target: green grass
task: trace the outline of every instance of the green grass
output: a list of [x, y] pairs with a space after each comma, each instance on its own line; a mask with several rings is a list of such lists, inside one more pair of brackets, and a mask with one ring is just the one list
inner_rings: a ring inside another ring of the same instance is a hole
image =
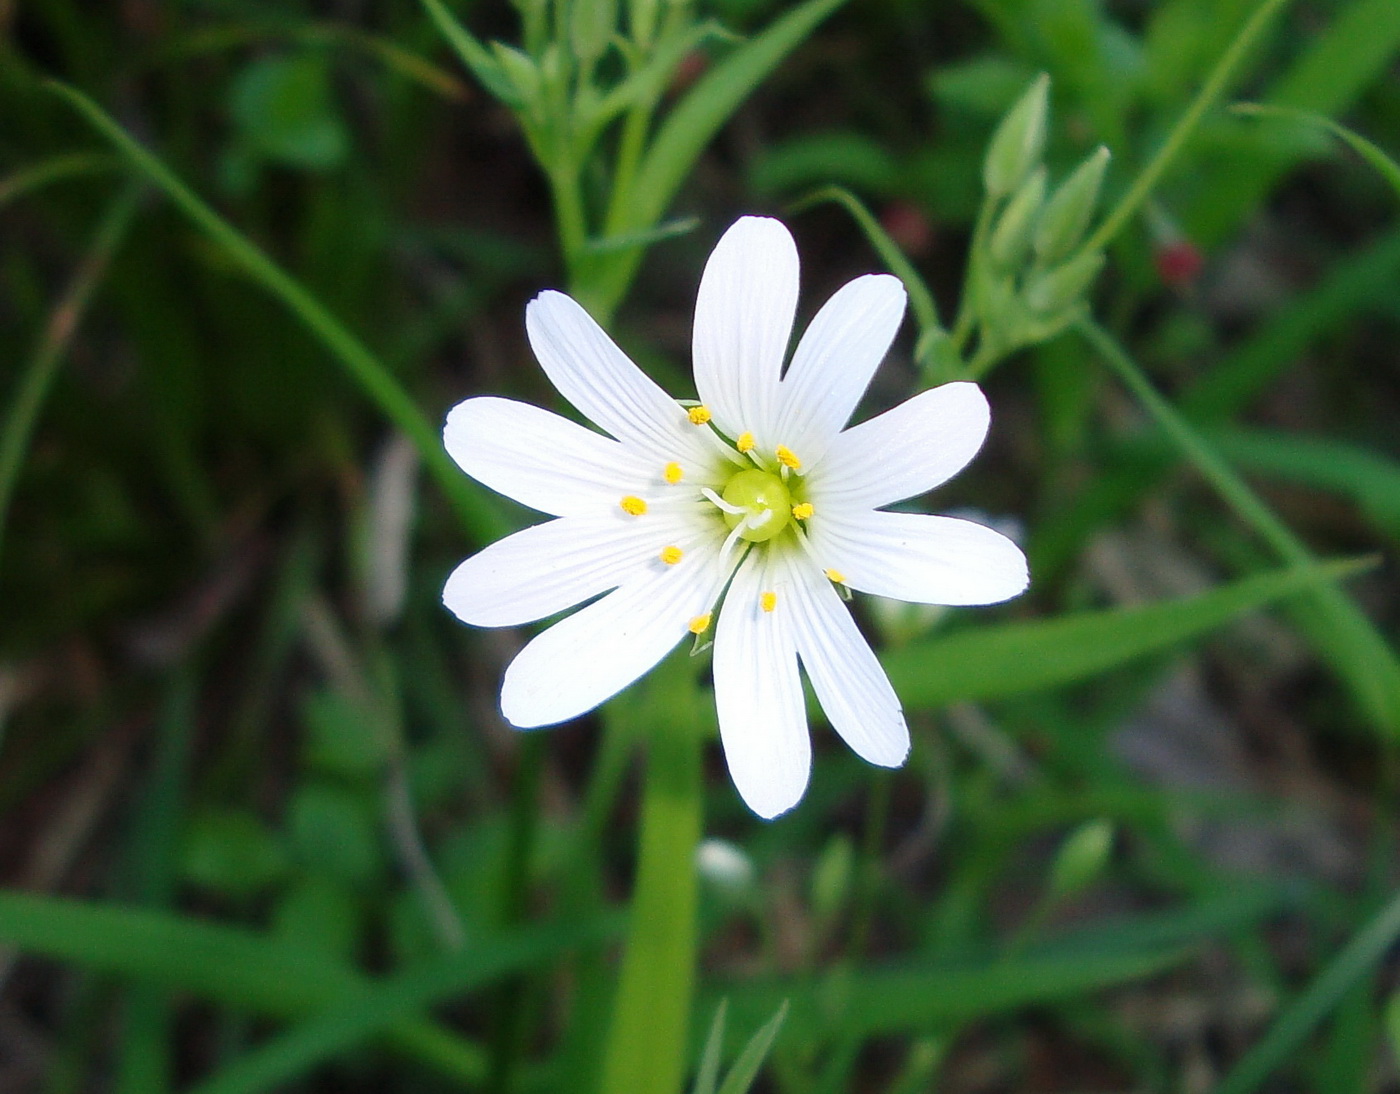
[[[0, 372], [0, 1041], [32, 1049], [0, 1065], [6, 1091], [390, 1091], [905, 1094], [926, 1090], [1179, 1089], [1186, 1055], [1211, 1061], [1220, 1090], [1381, 1091], [1400, 1027], [1384, 960], [1397, 932], [1392, 836], [1400, 705], [1400, 448], [1395, 346], [1400, 340], [1400, 18], [1390, 0], [1161, 0], [1144, 8], [1079, 0], [985, 0], [954, 6], [831, 0], [539, 5], [402, 0], [342, 9], [240, 0], [99, 5], [37, 0], [0, 19]], [[890, 269], [909, 287], [912, 312], [860, 417], [938, 381], [977, 376], [993, 409], [987, 449], [929, 505], [1016, 519], [1033, 565], [1030, 593], [996, 610], [901, 611], [853, 603], [908, 711], [915, 750], [897, 772], [867, 768], [814, 717], [814, 781], [798, 810], [766, 825], [742, 807], [719, 760], [705, 658], [682, 657], [578, 724], [521, 736], [496, 713], [501, 671], [523, 635], [461, 628], [439, 603], [456, 561], [535, 517], [462, 476], [438, 440], [446, 409], [473, 393], [524, 399], [563, 411], [524, 342], [523, 304], [545, 287], [571, 290], [667, 389], [689, 395], [689, 318], [703, 261], [725, 226], [746, 211], [783, 216], [803, 254], [802, 317], [855, 274]], [[983, 154], [1002, 114], [1042, 71], [1052, 83], [1043, 159], [1051, 190], [1103, 143], [1112, 151], [1099, 203], [1073, 253], [1106, 256], [1105, 271], [1053, 315], [1026, 310], [1042, 267], [1003, 269], [987, 256], [1004, 205], [982, 202]], [[730, 840], [753, 874], [729, 886], [690, 870], [695, 835]], [[1068, 890], [1060, 851], [1093, 832], [1095, 861]], [[1203, 263], [1197, 276], [1171, 280], [1185, 244]]]

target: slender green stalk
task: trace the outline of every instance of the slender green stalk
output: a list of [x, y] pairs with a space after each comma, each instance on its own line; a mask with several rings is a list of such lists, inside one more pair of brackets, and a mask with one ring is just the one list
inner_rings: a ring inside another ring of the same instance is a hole
[[[1316, 564], [1310, 552], [1187, 420], [1161, 396], [1121, 346], [1093, 320], [1085, 316], [1076, 327], [1095, 348], [1163, 430], [1201, 472], [1228, 505], [1286, 562], [1295, 567], [1309, 568]], [[1374, 721], [1389, 735], [1400, 734], [1400, 663], [1368, 618], [1332, 583], [1318, 585], [1306, 594], [1309, 610], [1303, 619], [1318, 631], [1315, 637], [1339, 674], [1346, 679]]]
[[795, 211], [820, 202], [833, 202], [842, 206], [856, 222], [889, 270], [901, 279], [909, 296], [909, 302], [922, 336], [942, 329], [936, 302], [930, 290], [913, 265], [861, 200], [846, 188], [832, 185], [819, 188], [793, 205]]
[[142, 186], [133, 181], [122, 189], [101, 217], [92, 242], [63, 294], [55, 306], [25, 367], [0, 434], [0, 549], [3, 543], [10, 502], [38, 415], [70, 343], [82, 319], [95, 288], [100, 283], [113, 256], [125, 238], [138, 204]]
[[651, 723], [641, 821], [639, 861], [628, 936], [603, 1065], [602, 1094], [679, 1094], [684, 1074], [695, 973], [697, 939], [697, 886], [694, 859], [702, 824], [701, 734], [695, 719], [684, 715], [697, 708], [690, 666], [685, 663], [677, 673], [662, 672], [653, 681], [655, 693], [669, 700], [669, 715], [655, 705]]
[[1361, 978], [1371, 973], [1400, 935], [1400, 894], [1396, 894], [1346, 946], [1299, 997], [1282, 1013], [1262, 1040], [1253, 1048], [1216, 1089], [1215, 1094], [1250, 1094], [1301, 1045], [1314, 1029]]
[[1272, 18], [1288, 0], [1262, 0], [1227, 48], [1207, 77], [1193, 101], [1177, 122], [1158, 151], [1110, 213], [1076, 252], [1076, 256], [1102, 250], [1117, 234], [1148, 197], [1164, 172], [1177, 156], [1197, 127], [1204, 114], [1223, 94], [1245, 54], [1256, 42]]
[[18, 170], [0, 181], [0, 207], [52, 182], [110, 170], [118, 165], [118, 161], [111, 157], [86, 153], [72, 153], [51, 158]]
[[86, 120], [223, 250], [247, 275], [285, 305], [322, 344], [384, 415], [410, 439], [455, 509], [465, 528], [482, 542], [498, 538], [511, 530], [500, 513], [463, 475], [443, 449], [439, 433], [377, 357], [320, 303], [318, 299], [201, 199], [158, 159], [130, 136], [102, 108], [78, 90], [55, 80], [45, 85], [72, 105]]

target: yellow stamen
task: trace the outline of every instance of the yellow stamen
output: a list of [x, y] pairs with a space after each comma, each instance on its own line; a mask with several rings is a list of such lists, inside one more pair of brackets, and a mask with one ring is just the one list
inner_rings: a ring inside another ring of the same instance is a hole
[[843, 584], [847, 581], [845, 575], [838, 570], [831, 568], [827, 568], [824, 572], [828, 579], [839, 584]]
[[814, 506], [810, 503], [803, 502], [793, 506], [792, 511], [793, 517], [798, 520], [806, 520], [813, 516], [815, 511]]
[[771, 612], [775, 610], [777, 600], [776, 593], [772, 591], [766, 591], [761, 594], [760, 601], [761, 607], [764, 612]]
[[737, 449], [741, 454], [746, 453], [753, 449], [756, 444], [754, 436], [751, 432], [745, 431], [737, 438], [736, 445]]
[[665, 465], [663, 473], [665, 481], [669, 484], [675, 484], [681, 481], [683, 477], [683, 469], [677, 462], [671, 462]]
[[708, 423], [712, 417], [711, 412], [704, 405], [698, 405], [688, 409], [688, 417], [691, 423], [698, 426]]
[[639, 516], [646, 513], [648, 507], [646, 502], [642, 499], [635, 496], [629, 495], [623, 497], [619, 503], [622, 510], [628, 514], [634, 516]]
[[668, 566], [677, 564], [683, 558], [683, 552], [679, 547], [673, 545], [662, 548], [659, 557]]
[[689, 623], [689, 631], [694, 634], [698, 635], [703, 633], [709, 629], [712, 619], [712, 613], [708, 612], [693, 618]]
[[780, 464], [793, 470], [800, 470], [802, 463], [798, 456], [785, 446], [779, 445], [776, 449], [775, 454], [777, 459]]

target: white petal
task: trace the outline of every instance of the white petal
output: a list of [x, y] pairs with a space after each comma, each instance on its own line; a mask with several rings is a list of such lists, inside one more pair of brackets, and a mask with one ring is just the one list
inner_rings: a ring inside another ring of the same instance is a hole
[[779, 388], [779, 408], [775, 433], [776, 443], [786, 444], [808, 465], [814, 465], [848, 421], [877, 368], [885, 356], [903, 318], [906, 296], [902, 283], [891, 275], [868, 275], [853, 280], [836, 292], [816, 315], [801, 340]]
[[[716, 705], [723, 748], [732, 779], [745, 802], [758, 815], [768, 820], [792, 808], [801, 798], [809, 779], [811, 750], [790, 617], [783, 604], [788, 590], [776, 588], [781, 573], [767, 561], [773, 557], [770, 551], [753, 550], [736, 573], [723, 602], [715, 638], [713, 671]], [[761, 593], [774, 590], [779, 600], [774, 611], [763, 611]]]
[[551, 725], [577, 717], [607, 700], [654, 667], [687, 633], [690, 620], [708, 610], [716, 598], [723, 575], [717, 563], [717, 549], [713, 545], [692, 551], [678, 564], [656, 573], [648, 570], [534, 637], [508, 667], [503, 680], [500, 709], [507, 720], [520, 729]]
[[444, 431], [445, 448], [466, 473], [492, 489], [536, 510], [559, 516], [600, 511], [600, 507], [615, 506], [624, 495], [642, 492], [652, 470], [622, 445], [548, 411], [526, 403], [494, 397], [480, 397], [463, 401], [449, 412]]
[[833, 728], [862, 759], [879, 766], [896, 767], [904, 763], [910, 748], [909, 733], [899, 700], [880, 663], [830, 581], [816, 569], [806, 556], [792, 556], [788, 561], [792, 623], [798, 654], [818, 699]]
[[905, 601], [946, 605], [974, 605], [1000, 602], [1022, 593], [1029, 582], [1024, 553], [1007, 537], [974, 522], [948, 517], [876, 511], [852, 514], [832, 512], [809, 521], [809, 539], [820, 566], [839, 571], [847, 585], [860, 591]]
[[793, 238], [781, 223], [770, 218], [744, 217], [737, 221], [720, 240], [707, 262], [698, 292], [693, 329], [693, 366], [700, 400], [710, 409], [718, 426], [732, 437], [751, 431], [765, 449], [781, 442], [773, 439], [772, 430], [779, 379], [793, 325], [798, 291], [799, 262]]
[[663, 466], [667, 461], [693, 462], [710, 458], [710, 449], [681, 406], [640, 370], [616, 345], [579, 304], [565, 294], [548, 290], [535, 298], [526, 308], [526, 327], [531, 346], [552, 383], [567, 400], [595, 424]]
[[955, 382], [924, 391], [887, 412], [841, 433], [831, 444], [824, 459], [807, 474], [809, 496], [815, 503], [818, 498], [846, 507], [877, 508], [927, 492], [952, 477], [970, 461], [986, 439], [990, 413], [985, 398], [975, 383]]
[[461, 563], [450, 576], [443, 591], [444, 604], [465, 623], [486, 627], [515, 626], [550, 616], [613, 588], [634, 575], [640, 577], [643, 571], [663, 572], [667, 565], [659, 558], [662, 547], [675, 546], [689, 552], [703, 534], [692, 517], [662, 512], [633, 518], [615, 507], [605, 513], [561, 518], [527, 528], [493, 544]]

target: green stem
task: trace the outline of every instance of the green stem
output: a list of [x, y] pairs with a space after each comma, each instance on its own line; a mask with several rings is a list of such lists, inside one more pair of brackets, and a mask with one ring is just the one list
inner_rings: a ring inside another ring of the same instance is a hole
[[970, 243], [962, 296], [958, 305], [958, 310], [951, 336], [952, 342], [960, 355], [964, 354], [967, 342], [973, 331], [977, 317], [975, 281], [984, 239], [989, 229], [996, 201], [988, 195], [983, 201], [978, 213]]
[[321, 304], [319, 300], [202, 200], [146, 148], [135, 141], [99, 105], [78, 90], [58, 81], [48, 81], [46, 86], [71, 104], [85, 119], [257, 283], [282, 302], [304, 324], [377, 407], [412, 442], [467, 529], [482, 543], [497, 539], [511, 531], [502, 514], [473, 486], [443, 449], [437, 426], [431, 425], [409, 395], [373, 353]]
[[[653, 681], [653, 693], [668, 702], [654, 704], [642, 807], [639, 861], [628, 936], [603, 1065], [601, 1094], [679, 1094], [684, 1076], [695, 975], [697, 939], [697, 887], [694, 859], [702, 824], [701, 732], [694, 717], [677, 717], [676, 713], [696, 710], [695, 696], [682, 693], [674, 674], [661, 672]], [[695, 690], [689, 664], [684, 665], [686, 687]]]
[[[1243, 521], [1288, 564], [1302, 568], [1315, 565], [1311, 552], [1193, 427], [1182, 414], [1166, 401], [1112, 336], [1090, 318], [1084, 317], [1075, 325], [1159, 425]], [[1372, 719], [1390, 735], [1400, 734], [1400, 663], [1371, 622], [1335, 584], [1319, 584], [1304, 594], [1310, 610], [1304, 616], [1324, 654], [1350, 686]]]
[[1218, 100], [1245, 54], [1255, 43], [1271, 19], [1288, 0], [1263, 0], [1240, 30], [1208, 76], [1194, 100], [1175, 125], [1158, 151], [1110, 213], [1078, 250], [1076, 256], [1103, 249], [1144, 202], [1155, 185], [1197, 127], [1204, 113]]
[[67, 349], [81, 321], [93, 292], [103, 277], [112, 257], [124, 239], [138, 204], [141, 186], [133, 181], [127, 185], [110, 204], [100, 220], [92, 242], [63, 295], [55, 306], [27, 364], [24, 368], [0, 437], [0, 547], [3, 541], [9, 505], [38, 415]]

